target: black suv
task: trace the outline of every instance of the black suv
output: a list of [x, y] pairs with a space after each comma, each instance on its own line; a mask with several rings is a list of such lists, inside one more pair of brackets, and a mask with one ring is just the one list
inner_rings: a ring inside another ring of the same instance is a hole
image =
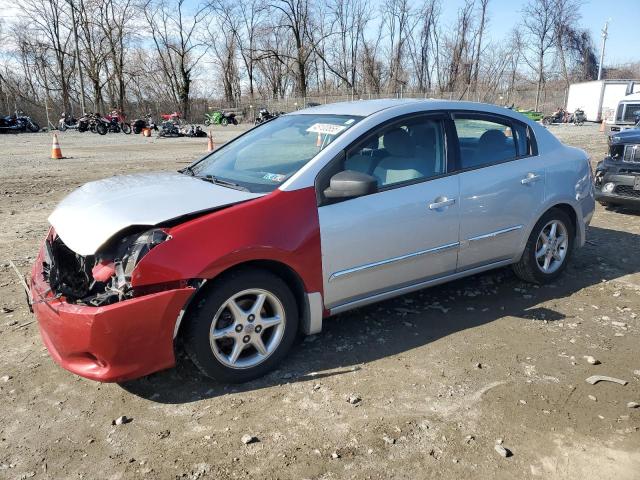
[[595, 175], [595, 190], [596, 200], [603, 205], [619, 205], [640, 206], [640, 127], [613, 133], [608, 137], [609, 154], [597, 165]]

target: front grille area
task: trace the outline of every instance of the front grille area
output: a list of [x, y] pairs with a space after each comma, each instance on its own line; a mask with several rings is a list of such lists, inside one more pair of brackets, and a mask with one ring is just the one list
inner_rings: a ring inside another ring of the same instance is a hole
[[636, 198], [640, 198], [640, 190], [635, 190], [634, 191], [633, 186], [625, 185], [619, 185], [615, 187], [615, 191], [614, 192], [619, 195], [629, 197]]
[[640, 145], [625, 145], [623, 156], [623, 161], [631, 163], [640, 163]]

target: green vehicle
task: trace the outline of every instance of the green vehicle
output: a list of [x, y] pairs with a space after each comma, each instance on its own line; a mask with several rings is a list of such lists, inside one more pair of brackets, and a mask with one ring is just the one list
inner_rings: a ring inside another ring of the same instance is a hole
[[544, 116], [542, 112], [531, 110], [518, 109], [517, 112], [521, 113], [529, 118], [534, 121], [540, 121], [543, 117]]
[[227, 126], [228, 124], [232, 124], [237, 125], [238, 121], [235, 114], [217, 110], [210, 113], [204, 113], [205, 118], [204, 122], [205, 126], [218, 125]]

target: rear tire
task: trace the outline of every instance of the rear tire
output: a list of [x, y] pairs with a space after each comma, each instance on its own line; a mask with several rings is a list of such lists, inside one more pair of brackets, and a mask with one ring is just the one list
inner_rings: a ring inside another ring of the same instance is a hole
[[287, 354], [296, 339], [299, 320], [297, 305], [292, 292], [282, 279], [266, 271], [246, 269], [228, 273], [211, 283], [196, 301], [185, 318], [184, 343], [187, 354], [204, 375], [224, 383], [242, 383], [262, 376], [273, 369]]
[[531, 232], [520, 261], [512, 266], [516, 275], [524, 281], [536, 284], [543, 284], [555, 281], [562, 273], [566, 267], [572, 255], [575, 241], [575, 228], [569, 216], [560, 209], [554, 208], [547, 211], [538, 221]]
[[32, 133], [36, 133], [40, 131], [40, 126], [36, 123], [34, 122], [30, 122], [27, 127]]
[[222, 126], [227, 126], [228, 124], [228, 119], [225, 117], [223, 117], [220, 122]]
[[95, 125], [95, 130], [98, 134], [102, 135], [106, 135], [107, 131], [108, 130], [106, 125], [105, 124], [100, 122]]
[[131, 134], [132, 130], [131, 125], [128, 123], [122, 123], [121, 128], [122, 132], [125, 134]]

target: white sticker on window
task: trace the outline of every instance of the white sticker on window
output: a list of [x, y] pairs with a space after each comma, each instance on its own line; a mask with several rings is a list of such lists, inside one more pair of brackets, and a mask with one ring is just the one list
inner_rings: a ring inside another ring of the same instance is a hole
[[337, 135], [348, 127], [345, 126], [321, 123], [314, 124], [306, 130], [307, 132], [323, 134], [330, 135]]
[[263, 179], [279, 183], [283, 182], [286, 178], [286, 175], [270, 173], [266, 173], [263, 177]]

